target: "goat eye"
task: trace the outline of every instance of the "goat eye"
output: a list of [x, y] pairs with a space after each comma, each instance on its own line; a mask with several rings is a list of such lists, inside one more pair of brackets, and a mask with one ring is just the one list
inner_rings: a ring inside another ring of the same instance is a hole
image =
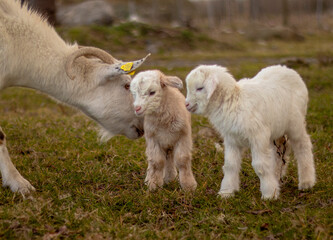
[[148, 94], [151, 96], [153, 96], [155, 93], [155, 91], [152, 91]]
[[128, 90], [130, 89], [130, 84], [125, 84], [124, 87], [127, 91]]
[[199, 87], [201, 88], [197, 88], [196, 91], [200, 91], [203, 90], [203, 87]]

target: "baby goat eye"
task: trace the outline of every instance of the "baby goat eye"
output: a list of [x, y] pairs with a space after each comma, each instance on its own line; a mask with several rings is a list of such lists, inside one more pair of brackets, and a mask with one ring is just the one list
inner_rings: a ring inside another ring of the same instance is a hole
[[125, 84], [124, 87], [127, 91], [128, 90], [130, 89], [130, 84]]
[[197, 88], [196, 91], [200, 91], [203, 90], [203, 87], [199, 87], [201, 88]]
[[148, 95], [153, 96], [155, 93], [155, 91], [152, 91], [148, 93], [150, 94]]

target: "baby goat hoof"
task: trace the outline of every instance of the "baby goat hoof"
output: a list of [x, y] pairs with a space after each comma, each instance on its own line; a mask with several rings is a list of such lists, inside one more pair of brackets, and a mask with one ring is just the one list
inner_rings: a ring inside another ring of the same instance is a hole
[[220, 196], [221, 198], [225, 198], [224, 199], [233, 197], [235, 194], [234, 192], [231, 192], [227, 190], [222, 190], [218, 192], [218, 196]]
[[151, 181], [147, 181], [146, 184], [148, 186], [148, 190], [152, 192], [156, 191], [157, 189], [162, 187], [163, 185], [163, 179], [162, 181], [158, 180], [149, 180]]
[[306, 182], [299, 183], [298, 189], [301, 190], [306, 190], [311, 188], [315, 185], [315, 181], [304, 181]]
[[195, 190], [197, 187], [197, 183], [195, 180], [194, 182], [185, 184], [181, 184], [182, 189], [185, 191], [195, 191]]
[[277, 200], [279, 195], [280, 194], [273, 193], [275, 194], [265, 194], [267, 195], [262, 194], [261, 199], [264, 200]]

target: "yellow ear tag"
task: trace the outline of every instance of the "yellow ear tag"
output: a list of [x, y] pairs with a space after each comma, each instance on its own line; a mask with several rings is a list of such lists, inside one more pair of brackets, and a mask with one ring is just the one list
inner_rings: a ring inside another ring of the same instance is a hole
[[121, 69], [127, 72], [131, 70], [133, 65], [133, 62], [129, 62], [125, 64], [120, 67]]
[[133, 76], [135, 73], [135, 71], [133, 71], [127, 74]]

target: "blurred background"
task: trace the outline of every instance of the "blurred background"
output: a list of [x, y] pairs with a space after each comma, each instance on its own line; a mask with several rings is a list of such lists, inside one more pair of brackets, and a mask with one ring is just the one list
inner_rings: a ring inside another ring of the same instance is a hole
[[87, 1], [79, 0], [24, 0], [29, 2], [32, 6], [47, 14], [51, 23], [69, 25], [104, 24], [109, 25], [121, 21], [133, 21], [153, 24], [158, 22], [160, 24], [172, 26], [180, 26], [200, 29], [205, 28], [223, 31], [244, 31], [247, 25], [254, 23], [272, 27], [273, 26], [288, 26], [294, 28], [306, 28], [302, 30], [322, 29], [332, 31], [333, 4], [333, 0], [278, 0], [274, 1], [260, 0], [91, 0]]
[[[261, 0], [87, 0], [21, 0], [27, 2], [32, 7], [43, 13], [64, 39], [70, 42], [74, 41], [81, 45], [91, 45], [102, 48], [113, 53], [126, 58], [150, 52], [161, 61], [161, 56], [174, 58], [186, 54], [183, 58], [182, 64], [186, 66], [185, 59], [190, 56], [199, 55], [204, 58], [205, 63], [216, 63], [228, 65], [230, 58], [269, 56], [274, 58], [278, 57], [280, 61], [271, 61], [270, 63], [298, 64], [308, 64], [314, 61], [318, 61], [328, 63], [332, 63], [333, 35], [333, 0], [277, 0], [273, 1]], [[173, 63], [166, 63], [177, 65], [178, 60], [174, 59]], [[283, 59], [296, 56], [296, 59]], [[229, 58], [227, 62], [222, 59]]]

